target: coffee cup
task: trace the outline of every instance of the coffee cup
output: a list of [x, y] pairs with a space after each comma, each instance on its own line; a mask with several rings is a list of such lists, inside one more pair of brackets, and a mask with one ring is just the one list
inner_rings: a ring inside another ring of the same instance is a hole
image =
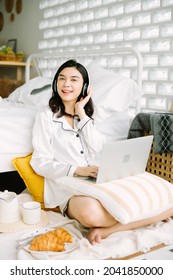
[[32, 201], [28, 201], [30, 202], [25, 202], [23, 205], [22, 210], [22, 214], [23, 222], [28, 225], [32, 225], [37, 224], [40, 222], [41, 218], [41, 204], [38, 202]]

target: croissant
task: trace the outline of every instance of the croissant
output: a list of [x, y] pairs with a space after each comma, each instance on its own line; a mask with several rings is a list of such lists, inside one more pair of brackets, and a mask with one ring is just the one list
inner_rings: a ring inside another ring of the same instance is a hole
[[63, 241], [64, 242], [72, 243], [73, 239], [72, 241], [72, 235], [67, 231], [63, 228], [58, 228], [53, 231], [57, 237]]
[[30, 250], [39, 251], [54, 251], [61, 252], [65, 250], [65, 243], [67, 242], [71, 243], [72, 242], [72, 238], [71, 234], [66, 231], [65, 229], [61, 228], [57, 228], [56, 230], [50, 231], [39, 236], [33, 239], [29, 247]]
[[41, 238], [34, 242], [31, 242], [29, 249], [31, 250], [38, 251], [52, 251], [61, 252], [65, 250], [64, 247], [64, 243], [60, 242], [59, 242], [58, 238]]

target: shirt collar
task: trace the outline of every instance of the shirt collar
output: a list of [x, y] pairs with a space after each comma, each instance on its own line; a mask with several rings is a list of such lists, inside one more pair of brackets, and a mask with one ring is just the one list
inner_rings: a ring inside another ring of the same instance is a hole
[[79, 130], [77, 128], [78, 121], [78, 118], [75, 117], [74, 120], [74, 129], [71, 127], [67, 121], [64, 116], [60, 117], [57, 118], [56, 114], [53, 114], [53, 121], [57, 122], [62, 124], [62, 129], [67, 130], [75, 131]]

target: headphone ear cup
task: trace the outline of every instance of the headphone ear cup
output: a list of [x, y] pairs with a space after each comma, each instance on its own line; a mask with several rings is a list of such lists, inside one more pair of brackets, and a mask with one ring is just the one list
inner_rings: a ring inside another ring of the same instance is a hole
[[53, 86], [52, 87], [54, 92], [57, 92], [57, 83], [56, 79], [54, 79], [53, 84]]

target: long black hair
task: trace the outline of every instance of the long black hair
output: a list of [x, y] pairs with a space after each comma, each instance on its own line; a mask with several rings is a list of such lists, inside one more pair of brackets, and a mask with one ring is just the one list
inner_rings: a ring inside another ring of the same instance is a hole
[[[59, 97], [57, 86], [57, 80], [59, 75], [62, 71], [65, 68], [69, 67], [73, 67], [77, 69], [81, 74], [83, 78], [83, 87], [86, 83], [88, 86], [89, 82], [89, 78], [88, 73], [86, 69], [83, 65], [79, 63], [75, 60], [68, 60], [60, 66], [55, 75], [53, 80], [52, 87], [52, 96], [49, 101], [49, 106], [51, 109], [53, 113], [57, 113], [57, 117], [60, 117], [67, 114], [65, 111], [65, 107], [60, 96]], [[91, 97], [84, 108], [86, 113], [89, 117], [93, 117], [92, 116], [94, 112], [94, 108], [93, 103]], [[77, 102], [81, 99], [82, 95], [82, 90], [77, 100]]]

